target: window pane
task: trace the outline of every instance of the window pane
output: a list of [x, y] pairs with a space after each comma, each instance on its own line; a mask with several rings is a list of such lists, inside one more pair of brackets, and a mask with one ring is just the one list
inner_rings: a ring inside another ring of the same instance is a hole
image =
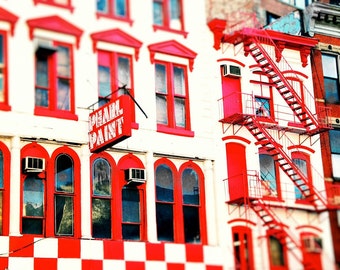
[[270, 248], [269, 250], [271, 258], [271, 262], [273, 266], [283, 266], [285, 265], [284, 260], [283, 249], [282, 245], [278, 239], [272, 236], [270, 236]]
[[274, 160], [273, 160], [272, 156], [265, 154], [261, 154], [259, 155], [260, 159], [260, 174], [261, 180], [265, 181], [266, 186], [268, 186], [272, 192], [276, 192], [277, 187], [276, 186], [276, 176]]
[[70, 55], [69, 48], [62, 46], [58, 46], [57, 59], [57, 70], [58, 76], [64, 77], [68, 77], [67, 78], [71, 77], [70, 66]]
[[23, 195], [23, 216], [28, 216], [43, 217], [44, 215], [44, 187], [41, 179], [37, 178], [33, 176], [29, 175], [24, 182]]
[[339, 101], [339, 94], [338, 83], [337, 79], [335, 79], [324, 77], [324, 78], [325, 98], [327, 102], [332, 103], [340, 102]]
[[172, 172], [168, 166], [166, 165], [159, 165], [156, 170], [156, 201], [172, 202], [174, 201], [173, 192], [173, 176]]
[[36, 85], [38, 86], [47, 88], [48, 86], [48, 57], [46, 56], [41, 55], [37, 55], [36, 64]]
[[127, 9], [126, 0], [115, 0], [115, 15], [117, 16], [126, 17], [127, 15]]
[[43, 107], [47, 107], [49, 106], [48, 97], [48, 91], [45, 89], [41, 89], [37, 88], [35, 92], [35, 105], [38, 106]]
[[324, 76], [332, 78], [337, 78], [338, 76], [337, 69], [337, 65], [336, 56], [322, 54], [322, 64], [323, 72]]
[[60, 155], [56, 158], [56, 162], [55, 183], [55, 187], [56, 191], [66, 192], [71, 193], [73, 193], [74, 189], [74, 181], [73, 174], [74, 174], [73, 163], [72, 159], [69, 156], [65, 155]]
[[185, 241], [187, 243], [199, 243], [200, 241], [200, 227], [199, 212], [198, 207], [183, 206], [184, 223]]
[[160, 241], [173, 241], [174, 239], [174, 232], [173, 221], [174, 223], [173, 216], [173, 205], [169, 204], [163, 204], [157, 203], [156, 206], [157, 231], [157, 239]]
[[339, 179], [340, 179], [340, 165], [339, 167], [340, 161], [340, 154], [331, 154], [332, 164], [332, 169], [333, 177]]
[[168, 125], [168, 119], [167, 104], [167, 100], [166, 96], [158, 95], [156, 97], [156, 105], [157, 119], [157, 123]]
[[25, 234], [42, 234], [43, 232], [43, 220], [41, 219], [23, 218], [22, 223], [22, 233]]
[[255, 97], [255, 102], [256, 116], [263, 117], [269, 117], [270, 115], [270, 103], [269, 99], [263, 98]]
[[140, 203], [139, 190], [137, 189], [123, 189], [122, 192], [122, 200], [123, 222], [130, 222], [139, 223], [140, 221]]
[[118, 60], [118, 82], [119, 86], [121, 86], [125, 85], [129, 88], [131, 87], [131, 83], [130, 68], [130, 59], [126, 57], [119, 57]]
[[58, 80], [58, 90], [57, 94], [58, 102], [57, 106], [59, 110], [70, 110], [70, 83], [68, 79], [64, 79], [60, 78]]
[[185, 100], [182, 98], [175, 98], [175, 112], [176, 126], [179, 127], [185, 127], [186, 125], [186, 121], [185, 116], [186, 118], [185, 107]]
[[174, 73], [174, 91], [175, 95], [178, 95], [185, 96], [185, 86], [184, 73], [184, 69], [182, 68], [176, 67], [175, 66], [173, 71]]
[[[307, 177], [308, 176], [307, 171], [307, 164], [306, 160], [300, 159], [293, 159], [293, 161], [304, 175]], [[300, 190], [295, 186], [295, 198], [298, 199], [302, 199], [303, 197], [303, 196]], [[297, 180], [296, 182], [295, 180], [296, 185], [299, 185], [303, 183], [305, 181], [301, 180]]]
[[183, 27], [181, 27], [180, 14], [180, 7], [179, 0], [170, 0], [170, 28], [176, 29], [179, 30]]
[[158, 1], [154, 1], [153, 4], [153, 23], [156, 25], [162, 25], [164, 24], [163, 11], [163, 7], [162, 3]]
[[56, 197], [55, 195], [55, 234], [58, 235], [73, 235], [74, 213], [73, 203], [73, 199], [72, 197], [62, 196], [57, 195]]
[[334, 153], [340, 154], [340, 130], [337, 130], [333, 129], [335, 130], [330, 130], [329, 133], [330, 144], [331, 148], [331, 152]]
[[155, 77], [156, 93], [161, 93], [166, 94], [167, 92], [167, 85], [166, 68], [165, 66], [160, 64], [156, 64], [155, 69]]
[[123, 224], [122, 227], [122, 233], [123, 239], [128, 240], [140, 240], [140, 227], [139, 225], [127, 224]]
[[98, 66], [98, 77], [99, 83], [98, 81], [99, 87], [99, 97], [107, 97], [109, 100], [110, 96], [109, 96], [111, 93], [111, 84], [110, 67], [100, 66]]
[[196, 172], [194, 170], [190, 169], [186, 169], [183, 171], [182, 178], [183, 202], [184, 204], [199, 205], [199, 191], [198, 176]]
[[111, 202], [110, 200], [100, 199], [94, 199], [96, 198], [92, 199], [92, 236], [96, 238], [111, 238]]
[[108, 196], [112, 195], [111, 194], [111, 169], [110, 165], [106, 160], [102, 158], [99, 158], [94, 161], [93, 166], [93, 195]]
[[108, 13], [108, 0], [97, 0], [97, 11], [100, 12], [104, 13]]

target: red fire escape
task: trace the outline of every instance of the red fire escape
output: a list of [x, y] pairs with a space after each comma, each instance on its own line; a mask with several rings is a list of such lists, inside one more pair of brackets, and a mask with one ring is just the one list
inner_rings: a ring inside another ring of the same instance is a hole
[[[215, 48], [218, 48], [219, 37], [222, 44], [231, 44], [235, 46], [242, 44], [245, 56], [251, 56], [255, 61], [259, 69], [268, 76], [273, 86], [278, 92], [299, 122], [301, 126], [300, 134], [311, 137], [322, 132], [329, 130], [332, 126], [328, 123], [329, 113], [328, 109], [316, 103], [312, 94], [306, 99], [301, 99], [301, 94], [297, 93], [291, 84], [285, 77], [284, 73], [288, 71], [292, 71], [288, 63], [283, 57], [281, 53], [282, 49], [279, 42], [271, 38], [270, 34], [275, 34], [268, 30], [252, 28], [241, 28], [241, 30], [232, 31], [231, 34], [222, 34], [219, 30], [223, 29], [223, 25], [218, 23], [213, 26], [209, 25], [215, 34]], [[316, 211], [322, 211], [339, 208], [339, 206], [329, 203], [329, 199], [312, 185], [305, 175], [294, 162], [286, 150], [271, 134], [268, 130], [277, 130], [283, 134], [286, 132], [287, 128], [281, 127], [272, 119], [263, 123], [256, 113], [253, 105], [250, 110], [233, 111], [236, 107], [229, 107], [220, 121], [224, 124], [244, 126], [250, 132], [257, 141], [257, 145], [264, 147], [277, 163], [283, 172], [288, 176], [291, 181], [309, 203], [314, 206]], [[275, 236], [291, 251], [298, 260], [299, 256], [293, 250], [302, 250], [299, 242], [295, 240], [289, 231], [265, 202], [262, 195], [257, 192], [251, 192], [250, 187], [245, 195], [244, 201], [240, 200], [234, 201], [234, 203], [247, 203], [268, 228], [277, 230], [280, 234]], [[232, 98], [234, 103], [245, 103], [245, 99], [243, 93], [235, 93]], [[261, 182], [258, 176], [249, 175], [244, 180], [248, 183], [252, 179], [256, 179], [256, 182]], [[304, 66], [307, 60], [307, 52], [301, 57]], [[246, 102], [251, 104], [254, 102], [252, 97], [248, 97]], [[303, 90], [308, 93], [307, 89]], [[315, 109], [315, 113], [311, 112]]]

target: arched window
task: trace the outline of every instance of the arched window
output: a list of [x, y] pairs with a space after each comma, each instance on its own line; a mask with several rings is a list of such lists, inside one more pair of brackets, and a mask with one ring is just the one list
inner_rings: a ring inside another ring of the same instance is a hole
[[95, 238], [111, 238], [112, 236], [112, 170], [111, 165], [106, 158], [99, 157], [94, 159], [92, 163], [92, 236]]
[[144, 166], [139, 158], [132, 154], [127, 154], [120, 159], [117, 166], [120, 171], [119, 184], [117, 188], [117, 201], [120, 195], [121, 197], [121, 224], [117, 224], [116, 228], [121, 228], [121, 235], [120, 239], [126, 240], [143, 241], [147, 240], [146, 233], [146, 219], [145, 190], [146, 186], [142, 181], [138, 182], [128, 181], [130, 179], [127, 178], [125, 173], [127, 169], [135, 168], [143, 170]]
[[167, 241], [183, 243], [206, 243], [206, 229], [204, 196], [203, 174], [198, 165], [190, 161], [183, 163], [177, 172], [176, 167], [168, 160], [164, 158], [158, 160], [155, 165], [156, 189], [156, 208], [157, 236], [159, 241]]
[[171, 168], [166, 164], [161, 164], [157, 166], [155, 174], [156, 188], [156, 208], [157, 230], [157, 236], [158, 240], [163, 241], [174, 241], [174, 178], [174, 174]]
[[[295, 181], [295, 185], [300, 185], [305, 182], [306, 185], [302, 185], [301, 188], [307, 189], [311, 187], [312, 183], [312, 177], [310, 165], [309, 157], [307, 154], [300, 152], [293, 152], [292, 155], [292, 159], [294, 163], [299, 169], [305, 177], [305, 181], [303, 180], [299, 180]], [[295, 186], [295, 197], [298, 201], [305, 198], [300, 190]]]
[[259, 156], [260, 170], [260, 177], [262, 181], [263, 190], [263, 194], [267, 196], [278, 196], [279, 192], [280, 184], [279, 179], [278, 166], [271, 155], [267, 154], [266, 151], [261, 151], [261, 152]]
[[254, 268], [253, 248], [252, 241], [252, 232], [250, 228], [245, 226], [236, 226], [232, 228], [233, 243], [234, 249], [234, 257], [236, 269], [241, 270], [253, 270]]
[[56, 159], [55, 168], [55, 193], [54, 197], [55, 213], [55, 235], [74, 235], [74, 167], [73, 160], [69, 156], [64, 154], [60, 154]]
[[[47, 196], [48, 190], [48, 183], [53, 183], [53, 180], [49, 176], [48, 172], [53, 172], [53, 170], [49, 170], [49, 156], [46, 150], [42, 146], [35, 142], [33, 142], [24, 146], [21, 150], [21, 158], [28, 163], [24, 162], [23, 163], [21, 178], [21, 190], [22, 194], [21, 203], [21, 234], [49, 235], [48, 231], [49, 225], [48, 227], [49, 222], [53, 222], [53, 215], [48, 215], [47, 204], [48, 206], [47, 199], [53, 200], [53, 194], [51, 197]], [[45, 164], [45, 166], [41, 165]]]
[[181, 178], [182, 182], [182, 198], [183, 206], [184, 230], [185, 242], [201, 242], [200, 221], [199, 209], [200, 207], [200, 192], [198, 175], [196, 171], [191, 168], [187, 168], [183, 170]]

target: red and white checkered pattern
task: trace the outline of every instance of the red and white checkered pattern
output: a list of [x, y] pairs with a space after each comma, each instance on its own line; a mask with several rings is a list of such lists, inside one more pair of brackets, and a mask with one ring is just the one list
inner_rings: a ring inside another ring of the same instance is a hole
[[61, 238], [37, 238], [25, 235], [21, 237], [11, 237], [0, 236], [0, 270], [8, 269], [9, 270], [76, 270], [223, 270], [223, 255], [220, 248], [216, 247], [197, 244], [152, 243], [115, 241], [105, 240], [93, 240]]

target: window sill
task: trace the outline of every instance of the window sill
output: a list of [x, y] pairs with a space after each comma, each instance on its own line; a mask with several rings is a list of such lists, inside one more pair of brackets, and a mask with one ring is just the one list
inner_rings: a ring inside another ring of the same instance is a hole
[[35, 108], [34, 113], [35, 115], [39, 116], [43, 116], [57, 118], [65, 119], [69, 120], [73, 120], [78, 121], [78, 116], [73, 113], [65, 111], [54, 111], [46, 109], [40, 108]]
[[188, 34], [189, 33], [182, 30], [171, 29], [171, 28], [165, 26], [153, 25], [154, 32], [155, 31], [160, 30], [170, 32], [181, 35], [183, 35], [185, 39], [186, 38]]
[[190, 130], [181, 129], [177, 128], [174, 128], [160, 124], [157, 124], [157, 132], [165, 133], [173, 135], [183, 136], [190, 137], [194, 137], [194, 132]]
[[10, 111], [11, 110], [11, 106], [10, 106], [6, 104], [0, 104], [0, 110], [5, 111]]
[[50, 3], [45, 1], [39, 0], [34, 0], [34, 4], [36, 5], [39, 4], [43, 4], [53, 6], [60, 8], [69, 9], [72, 14], [74, 10], [74, 7], [70, 5], [66, 5], [58, 4], [51, 2]]
[[102, 18], [104, 18], [116, 20], [128, 23], [131, 27], [133, 23], [133, 22], [134, 21], [127, 17], [119, 17], [114, 15], [108, 14], [97, 12], [96, 13], [97, 19]]

